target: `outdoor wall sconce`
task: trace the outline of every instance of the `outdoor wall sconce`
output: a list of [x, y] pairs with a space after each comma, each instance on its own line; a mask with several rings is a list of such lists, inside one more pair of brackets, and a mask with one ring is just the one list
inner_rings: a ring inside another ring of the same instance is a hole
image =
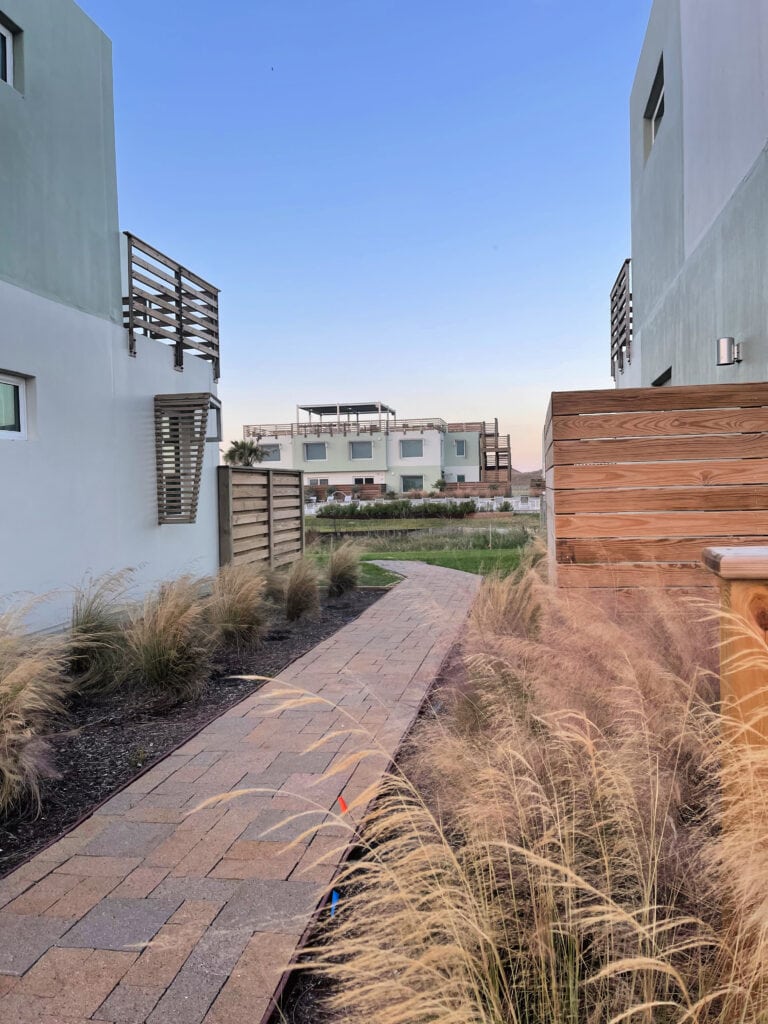
[[741, 345], [735, 342], [734, 337], [724, 337], [718, 339], [716, 344], [717, 358], [717, 367], [728, 366], [742, 362], [741, 355]]

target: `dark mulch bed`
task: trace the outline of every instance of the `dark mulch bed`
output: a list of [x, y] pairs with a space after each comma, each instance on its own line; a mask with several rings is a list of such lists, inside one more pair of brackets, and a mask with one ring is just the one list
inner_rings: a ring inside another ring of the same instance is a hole
[[54, 738], [56, 777], [42, 782], [42, 808], [39, 815], [30, 809], [0, 821], [0, 877], [49, 844], [101, 803], [222, 713], [259, 688], [262, 682], [225, 678], [234, 673], [273, 676], [356, 617], [382, 596], [382, 590], [359, 590], [342, 598], [326, 600], [318, 617], [289, 624], [282, 616], [274, 618], [270, 632], [257, 650], [241, 655], [231, 653], [220, 659], [200, 699], [161, 713], [136, 707], [135, 698], [117, 693], [97, 702], [78, 701], [69, 708]]

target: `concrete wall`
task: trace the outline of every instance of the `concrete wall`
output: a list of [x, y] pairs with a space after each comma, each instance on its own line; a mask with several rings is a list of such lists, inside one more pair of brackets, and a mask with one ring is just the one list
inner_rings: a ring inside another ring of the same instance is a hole
[[137, 597], [154, 582], [186, 572], [212, 573], [218, 565], [216, 470], [219, 445], [208, 443], [196, 524], [157, 526], [153, 397], [158, 393], [214, 391], [210, 362], [187, 356], [183, 373], [174, 370], [172, 348], [139, 336], [137, 358], [129, 357], [126, 331], [112, 323], [0, 281], [0, 308], [4, 312], [0, 340], [0, 370], [28, 376], [29, 439], [16, 441], [0, 440], [0, 479], [11, 482], [0, 505], [0, 536], [4, 541], [0, 565], [0, 596], [19, 592], [36, 595], [58, 592], [32, 616], [32, 625], [55, 625], [67, 619], [72, 595], [66, 591], [88, 572], [98, 574], [128, 566], [137, 567]]
[[[655, 0], [631, 97], [632, 259], [635, 334], [632, 367], [616, 381], [619, 386], [649, 385], [670, 366], [673, 384], [726, 383], [765, 379], [768, 374], [768, 245], [768, 6], [747, 0]], [[644, 110], [662, 51], [665, 71], [665, 115], [657, 138], [646, 158]], [[723, 369], [715, 365], [715, 341], [719, 336], [732, 335], [742, 344], [743, 363]]]
[[117, 203], [110, 40], [71, 0], [2, 0], [0, 10], [21, 29], [14, 48], [19, 72], [16, 89], [0, 81], [0, 278], [89, 313], [121, 321]]

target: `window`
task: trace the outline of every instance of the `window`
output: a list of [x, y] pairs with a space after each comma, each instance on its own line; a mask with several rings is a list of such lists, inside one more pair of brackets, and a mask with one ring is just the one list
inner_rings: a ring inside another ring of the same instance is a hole
[[349, 459], [354, 460], [366, 459], [368, 460], [372, 458], [372, 441], [353, 441], [349, 443]]
[[353, 483], [356, 485], [362, 485], [364, 484], [364, 480], [363, 476], [358, 478], [354, 478]]
[[26, 411], [26, 384], [23, 378], [4, 374], [0, 374], [0, 440], [22, 440], [27, 438]]
[[463, 474], [457, 474], [457, 483], [464, 483], [465, 481], [465, 475]]
[[455, 447], [455, 454], [457, 457], [464, 458], [466, 457], [466, 440], [462, 439], [457, 439], [454, 441]]
[[206, 442], [221, 442], [223, 438], [222, 436], [221, 417], [221, 402], [215, 398], [211, 398], [209, 407], [208, 426]]
[[329, 482], [327, 478], [309, 478], [309, 486], [327, 486]]
[[304, 457], [305, 461], [324, 461], [327, 459], [326, 450], [326, 443], [322, 442], [304, 443]]
[[646, 107], [644, 116], [645, 126], [645, 155], [647, 159], [658, 134], [663, 118], [665, 110], [664, 77], [663, 55], [661, 56], [657, 70]]
[[260, 445], [264, 454], [263, 455], [262, 462], [271, 462], [280, 461], [280, 444], [266, 444], [264, 445]]
[[14, 44], [14, 35], [6, 26], [0, 23], [0, 79], [12, 86], [14, 85], [14, 56], [13, 52]]
[[372, 477], [366, 477], [365, 479], [364, 477], [364, 482], [366, 485], [369, 484], [374, 484], [374, 478]]
[[423, 476], [401, 476], [401, 488], [402, 492], [406, 492], [416, 490], [423, 490]]
[[419, 439], [417, 440], [400, 440], [399, 445], [401, 458], [417, 458], [423, 456], [423, 440]]

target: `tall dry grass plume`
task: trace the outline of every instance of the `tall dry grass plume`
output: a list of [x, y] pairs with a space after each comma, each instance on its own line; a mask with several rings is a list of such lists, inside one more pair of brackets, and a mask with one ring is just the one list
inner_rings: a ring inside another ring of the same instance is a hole
[[358, 586], [360, 575], [360, 548], [347, 540], [332, 549], [328, 559], [327, 570], [328, 596], [333, 597], [338, 597], [353, 590]]
[[131, 583], [132, 570], [128, 569], [89, 579], [75, 590], [71, 618], [71, 646], [70, 667], [76, 690], [88, 694], [108, 692], [120, 684], [124, 643], [123, 621], [125, 613], [122, 607]]
[[285, 612], [288, 621], [295, 621], [307, 615], [315, 614], [319, 608], [319, 574], [314, 560], [309, 557], [302, 557], [292, 564], [285, 580], [284, 592]]
[[206, 619], [206, 602], [201, 599], [201, 581], [185, 576], [163, 585], [132, 612], [126, 625], [121, 683], [143, 692], [159, 705], [171, 705], [197, 697], [210, 675], [212, 657], [218, 638]]
[[531, 570], [512, 578], [486, 581], [466, 637], [466, 680], [440, 695], [445, 710], [422, 719], [398, 771], [392, 773], [362, 832], [366, 854], [333, 884], [343, 895], [337, 913], [310, 954], [310, 965], [334, 980], [331, 1005], [348, 1024], [610, 1024], [628, 1021], [650, 1024], [764, 1024], [768, 1019], [768, 750], [730, 740], [720, 725], [712, 623], [698, 609], [652, 593], [608, 608], [551, 589]]
[[0, 815], [12, 807], [27, 802], [39, 805], [41, 779], [52, 774], [52, 751], [46, 736], [50, 731], [52, 719], [63, 711], [64, 701], [71, 685], [66, 675], [69, 655], [69, 638], [63, 635], [31, 635], [23, 629], [23, 610], [0, 613]]
[[237, 647], [252, 647], [260, 641], [267, 630], [269, 618], [266, 596], [267, 581], [263, 573], [250, 566], [227, 565], [219, 570], [212, 583], [211, 593], [207, 603], [207, 613], [208, 619], [218, 635], [220, 643]]

